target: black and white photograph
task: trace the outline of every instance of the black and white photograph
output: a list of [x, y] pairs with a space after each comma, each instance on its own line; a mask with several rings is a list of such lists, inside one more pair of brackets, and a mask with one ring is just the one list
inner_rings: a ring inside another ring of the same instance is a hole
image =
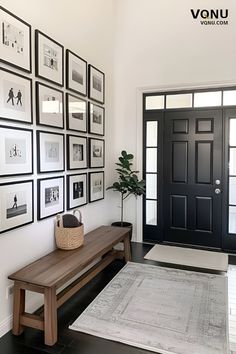
[[1, 197], [0, 212], [0, 233], [28, 224], [33, 222], [34, 217], [33, 208], [33, 183], [32, 179], [27, 181], [15, 182], [10, 183], [0, 184], [0, 193]]
[[38, 179], [37, 183], [38, 193], [38, 220], [39, 220], [64, 212], [64, 176], [56, 177]]
[[104, 155], [105, 151], [105, 144], [104, 140], [100, 139], [89, 138], [89, 167], [92, 168], [99, 168], [104, 167], [105, 157]]
[[103, 72], [91, 65], [88, 66], [89, 70], [89, 98], [94, 100], [103, 104], [105, 103], [105, 75]]
[[43, 78], [60, 86], [64, 86], [64, 48], [62, 45], [38, 30], [36, 30], [35, 33], [36, 59], [35, 57], [36, 69], [36, 76]]
[[83, 59], [74, 53], [67, 49], [66, 52], [66, 87], [70, 90], [81, 95], [86, 96], [87, 94], [87, 62]]
[[88, 138], [79, 136], [71, 135], [67, 135], [67, 169], [69, 170], [78, 169], [82, 169], [87, 168], [87, 139]]
[[104, 172], [102, 171], [98, 172], [90, 172], [89, 175], [89, 201], [90, 203], [96, 201], [103, 199], [104, 199]]
[[73, 95], [67, 93], [66, 96], [66, 109], [67, 129], [71, 130], [83, 132], [87, 132], [87, 102], [84, 100], [80, 98]]
[[22, 175], [29, 174], [33, 174], [33, 131], [30, 129], [26, 129], [4, 126], [0, 126], [0, 152], [1, 150], [0, 159], [0, 177]]
[[54, 133], [43, 131], [37, 131], [37, 136], [38, 166], [38, 173], [55, 172], [64, 171], [65, 167], [64, 156], [64, 134]]
[[38, 125], [49, 126], [62, 129], [64, 128], [64, 96], [63, 92], [52, 87], [36, 82], [36, 121]]
[[86, 173], [84, 174], [67, 175], [67, 210], [68, 210], [87, 204], [87, 175]]
[[105, 132], [105, 109], [102, 107], [95, 104], [91, 102], [89, 102], [89, 133], [91, 134], [104, 136]]
[[27, 72], [31, 72], [31, 26], [27, 23], [18, 17], [7, 10], [0, 6], [0, 60], [5, 63]]
[[1, 119], [9, 120], [22, 123], [32, 124], [33, 115], [32, 114], [32, 80], [28, 78], [10, 71], [6, 69], [0, 68], [0, 115]]

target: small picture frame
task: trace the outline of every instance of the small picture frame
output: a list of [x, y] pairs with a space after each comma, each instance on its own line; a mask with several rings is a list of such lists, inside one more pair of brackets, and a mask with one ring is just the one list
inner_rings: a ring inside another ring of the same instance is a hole
[[87, 138], [85, 137], [73, 135], [67, 135], [67, 168], [68, 170], [81, 169], [86, 169], [87, 167]]
[[67, 49], [66, 52], [66, 88], [78, 94], [85, 96], [87, 95], [87, 62], [83, 59], [71, 51]]
[[101, 139], [89, 138], [89, 167], [92, 168], [103, 168], [105, 164], [104, 162], [105, 160], [105, 141]]
[[38, 199], [38, 220], [41, 220], [57, 214], [64, 212], [64, 176], [58, 176], [60, 177], [55, 177], [40, 179], [37, 180], [37, 185], [38, 191], [37, 189]]
[[24, 180], [26, 181], [12, 182], [0, 184], [0, 196], [1, 194], [0, 203], [0, 233], [12, 230], [19, 227], [24, 226], [33, 222], [34, 220], [34, 199], [33, 184], [33, 180]]
[[53, 39], [36, 29], [35, 34], [35, 56], [36, 76], [42, 78], [55, 84], [60, 86], [64, 86], [64, 47]]
[[31, 47], [31, 26], [26, 22], [21, 19], [1, 6], [0, 7], [0, 54], [0, 61], [27, 72], [32, 72]]
[[105, 102], [105, 74], [101, 71], [93, 66], [89, 64], [88, 68], [89, 76], [89, 98], [102, 104], [106, 103]]
[[67, 129], [70, 130], [83, 132], [87, 132], [87, 101], [73, 95], [67, 93], [66, 96], [66, 113]]
[[13, 176], [31, 174], [33, 174], [33, 130], [29, 129], [25, 129], [0, 125], [0, 152], [1, 150], [0, 159], [0, 177]]
[[67, 175], [67, 210], [70, 210], [77, 207], [87, 204], [87, 174], [85, 173], [81, 174]]
[[15, 122], [30, 124], [32, 124], [33, 120], [32, 103], [32, 80], [24, 76], [15, 73], [6, 69], [0, 68], [0, 119], [3, 119]]
[[64, 129], [64, 96], [63, 92], [54, 88], [38, 82], [36, 82], [36, 121], [37, 125], [49, 126], [55, 128]]
[[104, 199], [104, 172], [102, 171], [98, 171], [100, 172], [90, 172], [89, 175], [89, 203]]
[[104, 136], [105, 132], [105, 111], [104, 107], [99, 106], [91, 102], [89, 102], [89, 133], [92, 134], [97, 135]]
[[64, 171], [65, 167], [64, 156], [65, 156], [64, 149], [64, 134], [48, 132], [46, 131], [37, 131], [37, 144], [38, 158], [37, 162], [38, 166], [38, 173], [59, 172]]

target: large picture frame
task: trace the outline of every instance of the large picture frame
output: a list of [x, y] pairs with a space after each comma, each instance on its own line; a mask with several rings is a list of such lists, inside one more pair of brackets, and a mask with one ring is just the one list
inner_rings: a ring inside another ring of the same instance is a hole
[[89, 202], [91, 203], [100, 200], [104, 199], [104, 171], [101, 171], [97, 172], [90, 172], [89, 175]]
[[88, 68], [89, 76], [89, 98], [93, 100], [102, 104], [106, 103], [105, 102], [105, 74], [101, 71], [93, 66], [89, 64]]
[[0, 177], [13, 176], [31, 174], [33, 174], [33, 130], [0, 125], [0, 152], [1, 150], [0, 159]]
[[102, 136], [104, 136], [105, 132], [105, 111], [104, 107], [102, 107], [91, 102], [89, 102], [89, 133], [92, 134]]
[[34, 220], [34, 195], [33, 180], [24, 180], [26, 181], [11, 182], [0, 184], [0, 196], [1, 194], [0, 203], [0, 234], [4, 232], [9, 231], [28, 224], [32, 223]]
[[87, 138], [85, 137], [67, 134], [67, 169], [69, 170], [82, 169], [86, 169], [87, 167]]
[[87, 204], [87, 175], [88, 174], [84, 173], [83, 174], [79, 174], [67, 175], [67, 210], [70, 210], [83, 205]]
[[89, 167], [92, 168], [103, 168], [105, 164], [105, 141], [101, 139], [93, 138], [89, 138]]
[[64, 134], [48, 132], [46, 131], [37, 131], [37, 148], [38, 154], [37, 167], [38, 173], [60, 172], [65, 170], [65, 162], [64, 155], [65, 157], [64, 146]]
[[82, 99], [78, 97], [67, 93], [66, 96], [66, 113], [67, 129], [70, 130], [82, 132], [86, 133], [87, 131], [87, 101]]
[[17, 122], [21, 123], [32, 124], [33, 120], [32, 103], [32, 80], [26, 77], [3, 68], [0, 68], [0, 119]]
[[59, 43], [45, 34], [38, 30], [35, 30], [35, 58], [36, 76], [44, 79], [55, 84], [60, 86], [64, 86], [64, 47]]
[[29, 24], [18, 17], [1, 6], [0, 7], [0, 54], [0, 61], [22, 70], [28, 72], [32, 72], [31, 42], [31, 27]]
[[36, 81], [36, 121], [37, 125], [49, 126], [55, 128], [64, 129], [64, 93], [59, 90]]
[[38, 220], [41, 220], [63, 212], [64, 212], [64, 176], [57, 176], [59, 177], [54, 177], [39, 179], [37, 181], [38, 210], [37, 215]]
[[83, 59], [71, 51], [67, 49], [66, 52], [66, 88], [78, 94], [85, 96], [87, 95], [87, 62]]

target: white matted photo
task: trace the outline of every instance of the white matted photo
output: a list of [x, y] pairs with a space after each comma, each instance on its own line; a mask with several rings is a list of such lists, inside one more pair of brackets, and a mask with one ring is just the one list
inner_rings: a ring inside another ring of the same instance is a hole
[[52, 87], [36, 82], [36, 120], [38, 125], [42, 125], [54, 127], [64, 129], [64, 97], [63, 92]]
[[33, 205], [34, 207], [33, 198], [34, 195], [33, 190], [33, 183], [32, 179], [27, 181], [15, 182], [10, 183], [0, 184], [0, 196], [1, 194], [0, 202], [0, 233], [11, 230], [16, 228], [34, 222], [34, 216]]
[[37, 131], [37, 136], [38, 166], [38, 173], [51, 172], [55, 172], [64, 171], [65, 167], [64, 158], [64, 134], [54, 133], [43, 131]]
[[103, 199], [104, 199], [104, 172], [102, 171], [98, 172], [93, 172], [89, 173], [89, 201], [90, 203], [96, 201]]
[[91, 65], [89, 65], [89, 98], [93, 99], [95, 101], [99, 102], [103, 104], [105, 103], [105, 75], [104, 73], [93, 66]]
[[38, 220], [39, 220], [64, 212], [64, 176], [54, 177], [43, 179], [38, 179]]
[[0, 118], [3, 119], [10, 120], [22, 123], [32, 124], [32, 80], [28, 78], [10, 71], [6, 69], [0, 68]]
[[72, 130], [76, 131], [87, 132], [87, 102], [84, 100], [73, 95], [71, 95], [67, 93], [66, 96], [66, 108], [67, 128], [68, 130]]
[[92, 168], [99, 168], [104, 167], [105, 155], [104, 157], [105, 151], [105, 144], [104, 140], [101, 139], [89, 138], [89, 167]]
[[67, 135], [67, 168], [68, 170], [79, 169], [83, 169], [87, 168], [87, 139], [88, 138], [79, 136], [71, 135]]
[[87, 94], [87, 62], [83, 59], [74, 53], [67, 49], [66, 52], [66, 83], [67, 89], [69, 89], [81, 95], [86, 96]]
[[85, 173], [83, 174], [67, 175], [67, 208], [68, 210], [87, 204], [87, 174]]
[[104, 123], [105, 117], [105, 109], [102, 107], [95, 104], [91, 102], [89, 102], [89, 133], [92, 134], [99, 135], [103, 136], [105, 132], [105, 121]]
[[0, 6], [0, 59], [1, 61], [18, 68], [27, 72], [31, 72], [31, 26], [27, 23], [7, 10]]
[[27, 129], [17, 128], [5, 126], [0, 126], [0, 152], [1, 150], [0, 159], [0, 177], [21, 175], [33, 173], [33, 132], [31, 129]]

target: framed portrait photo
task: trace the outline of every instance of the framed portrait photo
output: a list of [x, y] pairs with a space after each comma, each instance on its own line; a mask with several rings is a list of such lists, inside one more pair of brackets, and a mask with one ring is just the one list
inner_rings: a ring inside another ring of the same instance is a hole
[[35, 30], [35, 56], [36, 76], [40, 77], [44, 79], [60, 86], [64, 86], [64, 47], [59, 43], [54, 40], [38, 30]]
[[36, 82], [36, 121], [38, 125], [49, 126], [62, 129], [64, 128], [64, 95], [62, 91], [56, 89], [46, 85]]
[[105, 144], [104, 140], [101, 139], [89, 138], [89, 167], [92, 168], [99, 168], [104, 167], [105, 155], [104, 157], [105, 151]]
[[89, 98], [100, 103], [104, 104], [105, 102], [105, 75], [104, 73], [93, 66], [89, 64], [88, 68], [89, 70]]
[[87, 168], [87, 139], [86, 137], [71, 135], [67, 135], [67, 168], [68, 170], [79, 169], [83, 169]]
[[66, 87], [70, 90], [81, 95], [86, 96], [87, 94], [87, 62], [83, 59], [71, 51], [67, 49], [66, 52]]
[[0, 196], [1, 194], [0, 203], [0, 233], [1, 233], [26, 225], [32, 223], [34, 220], [34, 205], [33, 180], [29, 180], [25, 181], [15, 182], [0, 184]]
[[105, 132], [105, 109], [102, 107], [95, 104], [91, 102], [89, 102], [89, 133], [92, 134], [104, 136]]
[[3, 119], [28, 124], [32, 124], [33, 120], [32, 107], [32, 80], [28, 78], [10, 71], [6, 69], [0, 68], [0, 119]]
[[55, 172], [65, 171], [64, 152], [64, 134], [54, 133], [43, 131], [37, 131], [37, 144], [38, 158], [37, 162], [38, 164], [38, 173]]
[[38, 191], [38, 221], [54, 215], [64, 212], [64, 176], [56, 177], [38, 179], [38, 187], [37, 185]]
[[0, 6], [0, 61], [10, 65], [27, 72], [32, 72], [31, 55], [31, 26], [27, 23], [7, 10]]
[[104, 199], [104, 172], [102, 171], [98, 172], [90, 172], [89, 175], [89, 201], [90, 203], [96, 201], [103, 199]]
[[28, 174], [33, 174], [33, 131], [29, 129], [25, 129], [5, 126], [0, 126], [0, 152], [1, 150], [0, 159], [0, 177], [9, 176], [23, 175]]
[[87, 204], [87, 174], [86, 173], [82, 174], [67, 175], [67, 210], [68, 210]]
[[67, 93], [66, 96], [66, 109], [67, 129], [71, 130], [83, 132], [87, 132], [87, 101], [73, 95]]

